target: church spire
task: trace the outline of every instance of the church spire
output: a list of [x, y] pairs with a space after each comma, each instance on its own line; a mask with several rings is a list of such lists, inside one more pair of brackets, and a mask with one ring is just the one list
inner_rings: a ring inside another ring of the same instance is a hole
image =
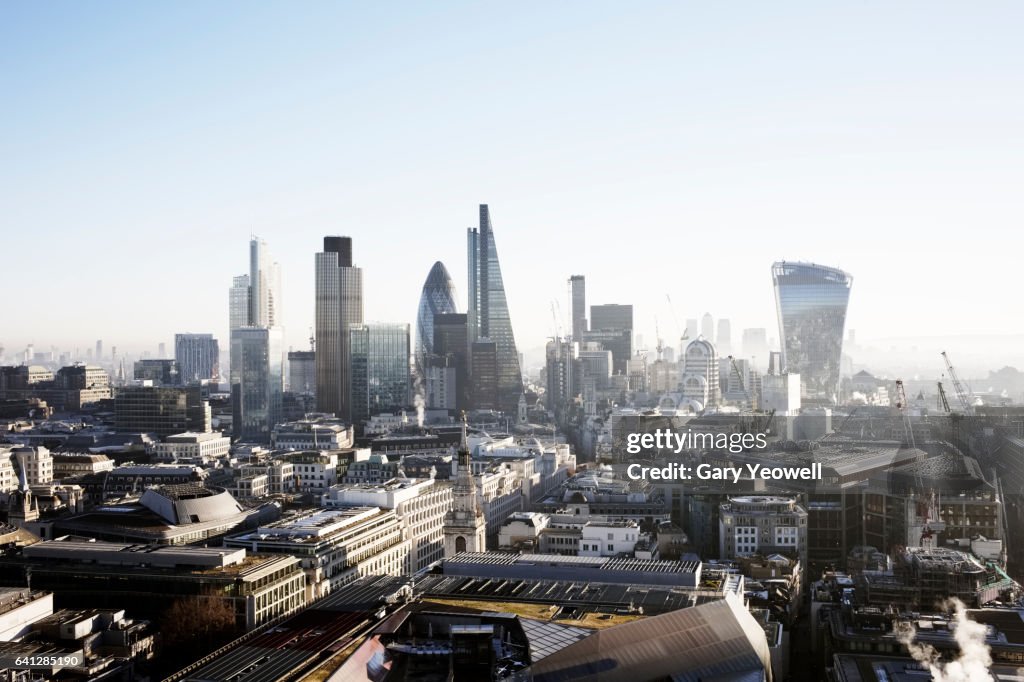
[[455, 510], [480, 514], [475, 481], [472, 474], [471, 452], [468, 444], [467, 425], [465, 413], [463, 413], [463, 418], [461, 440], [458, 452], [458, 476], [453, 490], [454, 502], [453, 506]]

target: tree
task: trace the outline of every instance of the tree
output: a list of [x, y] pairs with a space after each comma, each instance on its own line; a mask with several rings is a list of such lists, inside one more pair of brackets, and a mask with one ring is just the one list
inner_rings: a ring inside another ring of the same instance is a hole
[[200, 643], [218, 643], [226, 640], [236, 633], [236, 619], [233, 601], [222, 597], [206, 595], [196, 595], [175, 600], [163, 615], [161, 630], [164, 646], [191, 646]]

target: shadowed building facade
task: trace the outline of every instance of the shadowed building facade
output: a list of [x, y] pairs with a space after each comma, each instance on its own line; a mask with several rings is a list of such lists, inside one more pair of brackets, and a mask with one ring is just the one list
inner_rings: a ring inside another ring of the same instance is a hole
[[353, 266], [352, 241], [350, 237], [328, 236], [324, 238], [324, 251], [315, 255], [315, 328], [316, 350], [315, 354], [317, 411], [333, 414], [347, 420], [351, 419], [350, 327], [363, 324], [363, 290], [362, 269]]
[[[480, 205], [479, 228], [469, 228], [467, 236], [469, 283], [469, 302], [468, 321], [470, 342], [486, 341], [494, 344], [494, 408], [507, 413], [516, 413], [523, 385], [518, 353], [515, 342], [488, 206]], [[479, 374], [472, 362], [478, 354], [475, 348], [471, 353], [471, 382], [476, 385]], [[490, 386], [484, 391], [471, 391], [490, 394]], [[473, 405], [478, 409], [485, 406]]]
[[410, 402], [410, 332], [408, 324], [383, 323], [369, 323], [364, 325], [355, 325], [350, 328], [351, 411], [352, 419], [361, 420], [382, 412], [389, 412], [407, 407]]

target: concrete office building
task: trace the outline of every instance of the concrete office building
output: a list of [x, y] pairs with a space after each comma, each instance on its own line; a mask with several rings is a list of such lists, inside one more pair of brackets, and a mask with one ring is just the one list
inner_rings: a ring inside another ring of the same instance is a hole
[[180, 333], [175, 335], [175, 361], [177, 365], [178, 381], [184, 384], [188, 384], [209, 381], [216, 382], [220, 376], [219, 365], [220, 350], [218, 341], [212, 334]]
[[276, 424], [271, 435], [271, 447], [276, 450], [337, 450], [352, 447], [354, 435], [352, 426], [335, 418], [310, 415], [310, 418]]
[[719, 506], [719, 559], [731, 559], [759, 554], [765, 555], [776, 553], [798, 557], [803, 565], [807, 566], [807, 546], [808, 512], [795, 498], [764, 495], [760, 496], [731, 496], [728, 501]]
[[163, 442], [155, 444], [153, 452], [154, 459], [158, 462], [204, 465], [212, 463], [227, 456], [230, 451], [231, 442], [229, 437], [223, 435], [219, 432], [184, 432], [167, 436]]
[[381, 484], [339, 484], [328, 489], [321, 498], [321, 505], [326, 508], [349, 507], [378, 507], [382, 509], [393, 509], [406, 529], [410, 543], [410, 570], [415, 573], [425, 569], [433, 563], [442, 559], [444, 555], [444, 539], [443, 526], [446, 515], [452, 505], [452, 486], [432, 479], [408, 479], [399, 477]]
[[403, 575], [409, 573], [411, 544], [394, 510], [383, 510], [377, 507], [346, 507], [305, 513], [273, 524], [261, 526], [253, 531], [225, 539], [226, 547], [241, 547], [260, 554], [283, 554], [297, 556], [306, 575], [306, 601], [318, 599], [365, 575]]
[[[31, 568], [33, 584], [60, 591], [73, 581], [76, 594], [89, 596], [93, 601], [121, 608], [127, 598], [142, 598], [143, 608], [155, 606], [166, 608], [175, 600], [187, 595], [202, 595], [207, 598], [223, 600], [231, 605], [238, 629], [251, 630], [274, 618], [293, 612], [305, 605], [305, 579], [297, 558], [289, 556], [248, 556], [245, 549], [157, 546], [74, 539], [43, 541], [25, 548], [24, 561]], [[159, 611], [146, 615], [159, 616]]]
[[701, 336], [687, 344], [684, 355], [681, 382], [684, 399], [694, 406], [698, 411], [717, 406], [720, 400], [719, 367], [717, 350], [711, 342]]

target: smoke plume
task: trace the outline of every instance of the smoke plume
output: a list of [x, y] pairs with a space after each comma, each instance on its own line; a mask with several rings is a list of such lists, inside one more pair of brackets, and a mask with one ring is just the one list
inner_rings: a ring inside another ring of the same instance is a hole
[[414, 405], [416, 409], [417, 419], [417, 425], [422, 428], [424, 421], [424, 408], [425, 404], [422, 396], [418, 394], [414, 396]]
[[942, 604], [943, 611], [952, 611], [953, 618], [950, 627], [960, 650], [958, 657], [951, 661], [942, 661], [939, 653], [930, 645], [914, 641], [917, 633], [914, 624], [906, 623], [898, 633], [899, 641], [906, 646], [911, 656], [930, 672], [934, 682], [993, 682], [994, 678], [989, 671], [992, 661], [989, 647], [985, 641], [987, 629], [985, 625], [969, 619], [966, 614], [965, 605], [959, 599], [951, 598]]

